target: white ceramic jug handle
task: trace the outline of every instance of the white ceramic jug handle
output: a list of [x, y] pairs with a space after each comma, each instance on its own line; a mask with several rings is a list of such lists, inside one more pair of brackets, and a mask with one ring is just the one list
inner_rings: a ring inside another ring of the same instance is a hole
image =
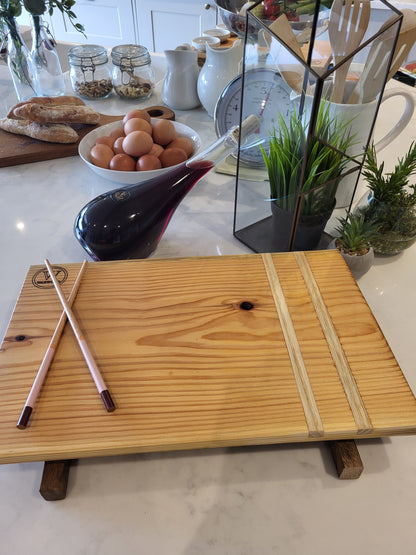
[[415, 99], [410, 93], [402, 91], [391, 90], [389, 91], [385, 91], [381, 103], [394, 96], [402, 96], [406, 99], [406, 104], [402, 115], [400, 119], [392, 129], [381, 139], [374, 145], [378, 152], [387, 146], [399, 135], [408, 124], [413, 116], [415, 105]]

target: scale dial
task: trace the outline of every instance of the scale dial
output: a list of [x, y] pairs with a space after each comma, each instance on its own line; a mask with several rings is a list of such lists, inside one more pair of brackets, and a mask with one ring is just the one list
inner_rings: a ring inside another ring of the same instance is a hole
[[249, 166], [264, 166], [264, 160], [258, 145], [262, 143], [266, 151], [270, 131], [278, 124], [279, 112], [287, 122], [291, 108], [293, 110], [293, 102], [291, 98], [292, 89], [286, 83], [278, 71], [270, 68], [255, 68], [246, 71], [244, 75], [244, 94], [242, 99], [242, 92], [243, 76], [239, 75], [230, 82], [225, 88], [218, 99], [215, 110], [214, 119], [215, 129], [218, 136], [224, 135], [231, 127], [240, 124], [240, 108], [243, 101], [243, 109], [242, 120], [252, 114], [260, 117], [261, 125], [257, 133], [258, 141], [255, 146], [240, 151], [240, 161]]

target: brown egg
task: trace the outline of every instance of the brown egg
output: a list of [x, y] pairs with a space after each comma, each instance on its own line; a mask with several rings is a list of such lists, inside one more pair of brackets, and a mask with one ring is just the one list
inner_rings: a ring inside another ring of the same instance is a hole
[[180, 163], [185, 161], [189, 158], [186, 153], [183, 149], [177, 148], [170, 148], [165, 150], [160, 156], [160, 160], [163, 167], [169, 167]]
[[104, 144], [108, 146], [113, 149], [114, 141], [115, 143], [115, 138], [110, 136], [104, 136], [102, 137], [98, 137], [96, 140], [95, 144]]
[[115, 141], [113, 146], [113, 150], [115, 154], [119, 154], [124, 153], [124, 151], [122, 145], [124, 137], [124, 136], [122, 137], [118, 137]]
[[103, 168], [108, 169], [111, 160], [114, 155], [113, 151], [108, 145], [102, 144], [98, 144], [93, 146], [90, 152], [90, 158], [92, 163], [97, 166]]
[[143, 131], [131, 131], [123, 140], [122, 147], [125, 153], [129, 155], [137, 158], [145, 154], [149, 153], [153, 145], [153, 141], [151, 136], [147, 133]]
[[124, 137], [125, 135], [124, 130], [122, 125], [121, 127], [114, 130], [110, 133], [110, 136], [115, 138]]
[[154, 142], [160, 145], [164, 146], [168, 144], [175, 138], [177, 134], [174, 126], [172, 122], [168, 120], [157, 120], [153, 125], [153, 138]]
[[149, 153], [159, 158], [162, 153], [164, 150], [164, 149], [161, 145], [154, 143], [150, 152]]
[[140, 118], [145, 120], [149, 123], [151, 123], [151, 118], [149, 114], [144, 110], [137, 109], [129, 111], [124, 117], [123, 120], [123, 124], [127, 122], [129, 119], [134, 118]]
[[136, 167], [137, 171], [145, 171], [161, 169], [162, 167], [161, 160], [160, 162], [159, 158], [151, 154], [146, 154], [141, 156], [137, 161]]
[[124, 131], [125, 135], [127, 135], [133, 131], [140, 131], [138, 130], [144, 131], [152, 135], [152, 125], [143, 119], [137, 118], [130, 118], [124, 125]]
[[121, 153], [115, 155], [111, 160], [109, 166], [110, 170], [125, 171], [135, 171], [136, 167], [136, 160], [132, 157], [126, 154]]
[[191, 140], [185, 137], [178, 137], [175, 139], [166, 146], [166, 148], [180, 148], [184, 150], [188, 156], [188, 157], [192, 155], [193, 151], [193, 144]]

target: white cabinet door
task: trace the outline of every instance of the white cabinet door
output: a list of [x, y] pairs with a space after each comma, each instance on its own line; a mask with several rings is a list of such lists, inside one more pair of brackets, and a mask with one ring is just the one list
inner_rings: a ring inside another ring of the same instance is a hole
[[77, 31], [74, 28], [67, 18], [63, 18], [60, 11], [55, 8], [52, 18], [53, 32], [56, 39], [62, 41], [77, 42], [102, 45], [111, 47], [116, 45], [130, 43], [137, 43], [136, 28], [134, 17], [135, 13], [134, 6], [134, 0], [77, 0], [73, 8], [77, 18], [75, 21], [84, 25], [87, 38]]
[[147, 47], [151, 52], [162, 52], [166, 49], [173, 49], [177, 46], [184, 43], [190, 43], [194, 37], [201, 35], [204, 30], [215, 28], [217, 17], [215, 3], [201, 0], [181, 0], [177, 1], [167, 0], [136, 0], [136, 9], [138, 29], [138, 38], [141, 44]]

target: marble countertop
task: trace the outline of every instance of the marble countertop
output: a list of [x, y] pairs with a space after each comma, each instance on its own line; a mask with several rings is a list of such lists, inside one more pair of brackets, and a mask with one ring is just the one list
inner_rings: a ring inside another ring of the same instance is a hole
[[[200, 555], [213, 554], [251, 555], [256, 554], [310, 555], [364, 553], [412, 555], [416, 541], [416, 437], [406, 436], [357, 442], [365, 469], [359, 480], [339, 481], [327, 444], [317, 443], [173, 452], [78, 460], [71, 468], [66, 500], [48, 503], [38, 494], [43, 463], [0, 465], [0, 552], [10, 554], [110, 555], [115, 554]], [[42, 263], [45, 257], [54, 263], [83, 261], [85, 253], [71, 232], [75, 217], [83, 205], [111, 185], [92, 173], [77, 157], [0, 169], [0, 249], [2, 261], [0, 296], [0, 337], [4, 334], [29, 265]], [[239, 254], [251, 252], [233, 237], [234, 178], [212, 171], [189, 193], [176, 212], [153, 257]], [[396, 257], [377, 258], [374, 266], [358, 282], [409, 383], [416, 393], [416, 371], [412, 347], [416, 325], [416, 245]], [[197, 129], [206, 145], [215, 137], [212, 121], [202, 109], [177, 113], [177, 120]], [[415, 138], [416, 116], [409, 126], [382, 154], [388, 170]], [[4, 111], [13, 100], [7, 68], [0, 67], [0, 109]], [[381, 132], [398, 116], [395, 101], [379, 115], [376, 133]], [[125, 113], [131, 105], [109, 100], [94, 105], [107, 113]], [[148, 101], [148, 105], [161, 104], [157, 94]], [[392, 81], [391, 87], [404, 86]]]

